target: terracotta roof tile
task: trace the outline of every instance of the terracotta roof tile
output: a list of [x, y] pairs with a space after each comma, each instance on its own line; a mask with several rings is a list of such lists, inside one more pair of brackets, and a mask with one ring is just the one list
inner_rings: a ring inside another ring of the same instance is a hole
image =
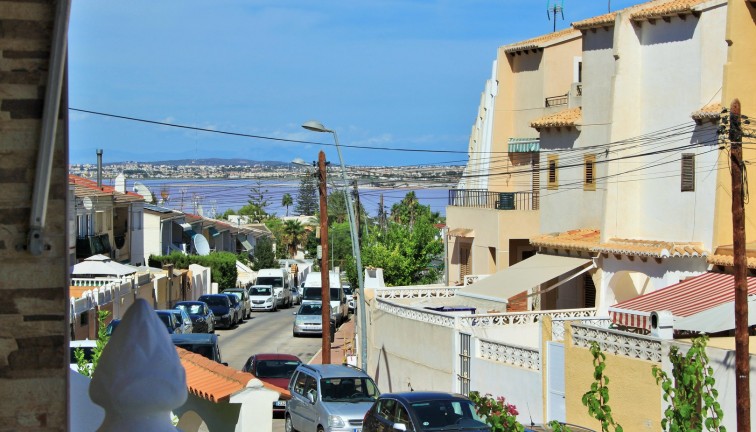
[[613, 12], [571, 23], [572, 27], [579, 30], [583, 30], [593, 28], [608, 26], [613, 26], [616, 18], [617, 12]]
[[537, 37], [503, 46], [502, 48], [505, 52], [509, 53], [518, 51], [531, 49], [544, 48], [551, 43], [563, 38], [568, 39], [582, 36], [580, 32], [572, 28], [568, 28], [563, 30], [543, 35]]
[[630, 19], [636, 21], [659, 18], [681, 14], [692, 13], [697, 5], [698, 5], [710, 0], [672, 0], [659, 3], [655, 2], [651, 2], [645, 5], [641, 5], [641, 8], [635, 12], [631, 13]]
[[580, 106], [575, 108], [570, 108], [553, 114], [536, 119], [531, 122], [530, 126], [540, 131], [542, 129], [560, 127], [573, 127], [578, 125], [582, 120], [582, 111]]
[[692, 113], [691, 117], [698, 122], [705, 120], [718, 120], [721, 114], [723, 106], [718, 102], [707, 105], [699, 110]]
[[[85, 193], [89, 193], [89, 195], [95, 194], [99, 196], [104, 195], [108, 195], [112, 196], [116, 202], [127, 202], [144, 201], [144, 197], [133, 192], [126, 191], [126, 193], [117, 192], [113, 186], [104, 186], [98, 187], [96, 181], [78, 176], [69, 174], [69, 184], [73, 184], [78, 189]], [[74, 193], [78, 195], [76, 189]]]
[[[734, 266], [734, 258], [732, 255], [722, 254], [715, 254], [707, 256], [707, 263], [711, 265], [716, 265], [730, 267]], [[746, 257], [747, 264], [747, 268], [752, 269], [756, 269], [756, 257]]]
[[600, 244], [590, 250], [595, 252], [628, 255], [629, 256], [642, 256], [658, 258], [679, 257], [702, 257], [708, 255], [708, 251], [705, 250], [702, 243], [694, 242], [671, 242], [651, 240], [625, 239], [613, 238], [607, 242]]
[[[250, 381], [255, 378], [252, 374], [236, 370], [184, 349], [176, 347], [180, 360], [186, 372], [188, 392], [213, 402], [221, 402], [228, 401], [230, 397], [244, 389]], [[279, 393], [282, 399], [290, 399], [290, 394], [287, 390], [263, 382], [264, 387]]]
[[577, 229], [559, 233], [546, 234], [530, 239], [530, 243], [535, 246], [544, 247], [558, 248], [587, 251], [599, 244], [600, 236], [600, 230], [596, 229]]

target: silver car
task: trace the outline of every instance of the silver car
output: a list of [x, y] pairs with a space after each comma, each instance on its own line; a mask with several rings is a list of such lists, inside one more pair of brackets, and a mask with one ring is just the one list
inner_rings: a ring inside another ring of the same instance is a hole
[[[303, 335], [322, 335], [322, 303], [306, 303], [301, 305], [295, 314], [296, 315], [293, 326], [293, 336], [295, 337]], [[331, 324], [335, 327], [335, 321], [331, 315]]]
[[299, 431], [304, 432], [353, 432], [362, 430], [363, 418], [380, 394], [374, 381], [361, 369], [349, 365], [317, 364], [301, 364], [296, 369], [289, 383], [291, 398], [287, 404], [285, 414], [285, 432]]

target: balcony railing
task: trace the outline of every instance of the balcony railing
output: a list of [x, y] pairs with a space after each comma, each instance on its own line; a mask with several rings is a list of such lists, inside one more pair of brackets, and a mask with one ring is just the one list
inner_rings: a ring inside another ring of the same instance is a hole
[[539, 210], [539, 192], [492, 192], [487, 190], [469, 189], [451, 189], [449, 193], [448, 205], [462, 207], [485, 208], [503, 210]]
[[568, 104], [569, 97], [569, 93], [562, 95], [549, 97], [545, 98], [545, 107], [550, 107], [563, 106]]

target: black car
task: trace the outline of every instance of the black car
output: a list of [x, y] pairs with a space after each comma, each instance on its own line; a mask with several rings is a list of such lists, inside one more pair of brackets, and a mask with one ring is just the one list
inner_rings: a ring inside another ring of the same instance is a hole
[[397, 430], [421, 432], [435, 430], [463, 430], [467, 432], [490, 432], [491, 429], [477, 413], [474, 405], [470, 399], [460, 394], [437, 392], [404, 392], [382, 394], [364, 416], [362, 432], [390, 431]]
[[215, 330], [214, 315], [210, 307], [205, 302], [199, 301], [180, 301], [175, 304], [173, 308], [184, 309], [189, 315], [193, 324], [193, 333], [214, 333]]
[[243, 316], [244, 313], [242, 309], [242, 304], [238, 297], [232, 293], [226, 292], [220, 294], [228, 296], [230, 301], [232, 310], [234, 311], [234, 319], [233, 317], [234, 324], [238, 323], [243, 322], [244, 317]]
[[231, 301], [228, 295], [220, 294], [207, 294], [199, 297], [198, 301], [206, 303], [210, 308], [214, 315], [215, 328], [221, 327], [228, 328], [232, 328], [235, 323], [233, 319], [234, 313], [235, 312], [232, 306]]
[[218, 344], [218, 336], [214, 334], [200, 334], [193, 333], [189, 334], [174, 334], [170, 336], [175, 346], [185, 349], [196, 354], [198, 354], [216, 362], [227, 366], [229, 363], [222, 362], [219, 345]]

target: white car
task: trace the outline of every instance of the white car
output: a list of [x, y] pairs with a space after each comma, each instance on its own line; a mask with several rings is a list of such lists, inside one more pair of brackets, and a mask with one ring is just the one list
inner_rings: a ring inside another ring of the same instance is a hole
[[278, 308], [278, 302], [273, 287], [270, 285], [253, 285], [248, 288], [249, 297], [251, 309], [253, 311], [276, 311]]

